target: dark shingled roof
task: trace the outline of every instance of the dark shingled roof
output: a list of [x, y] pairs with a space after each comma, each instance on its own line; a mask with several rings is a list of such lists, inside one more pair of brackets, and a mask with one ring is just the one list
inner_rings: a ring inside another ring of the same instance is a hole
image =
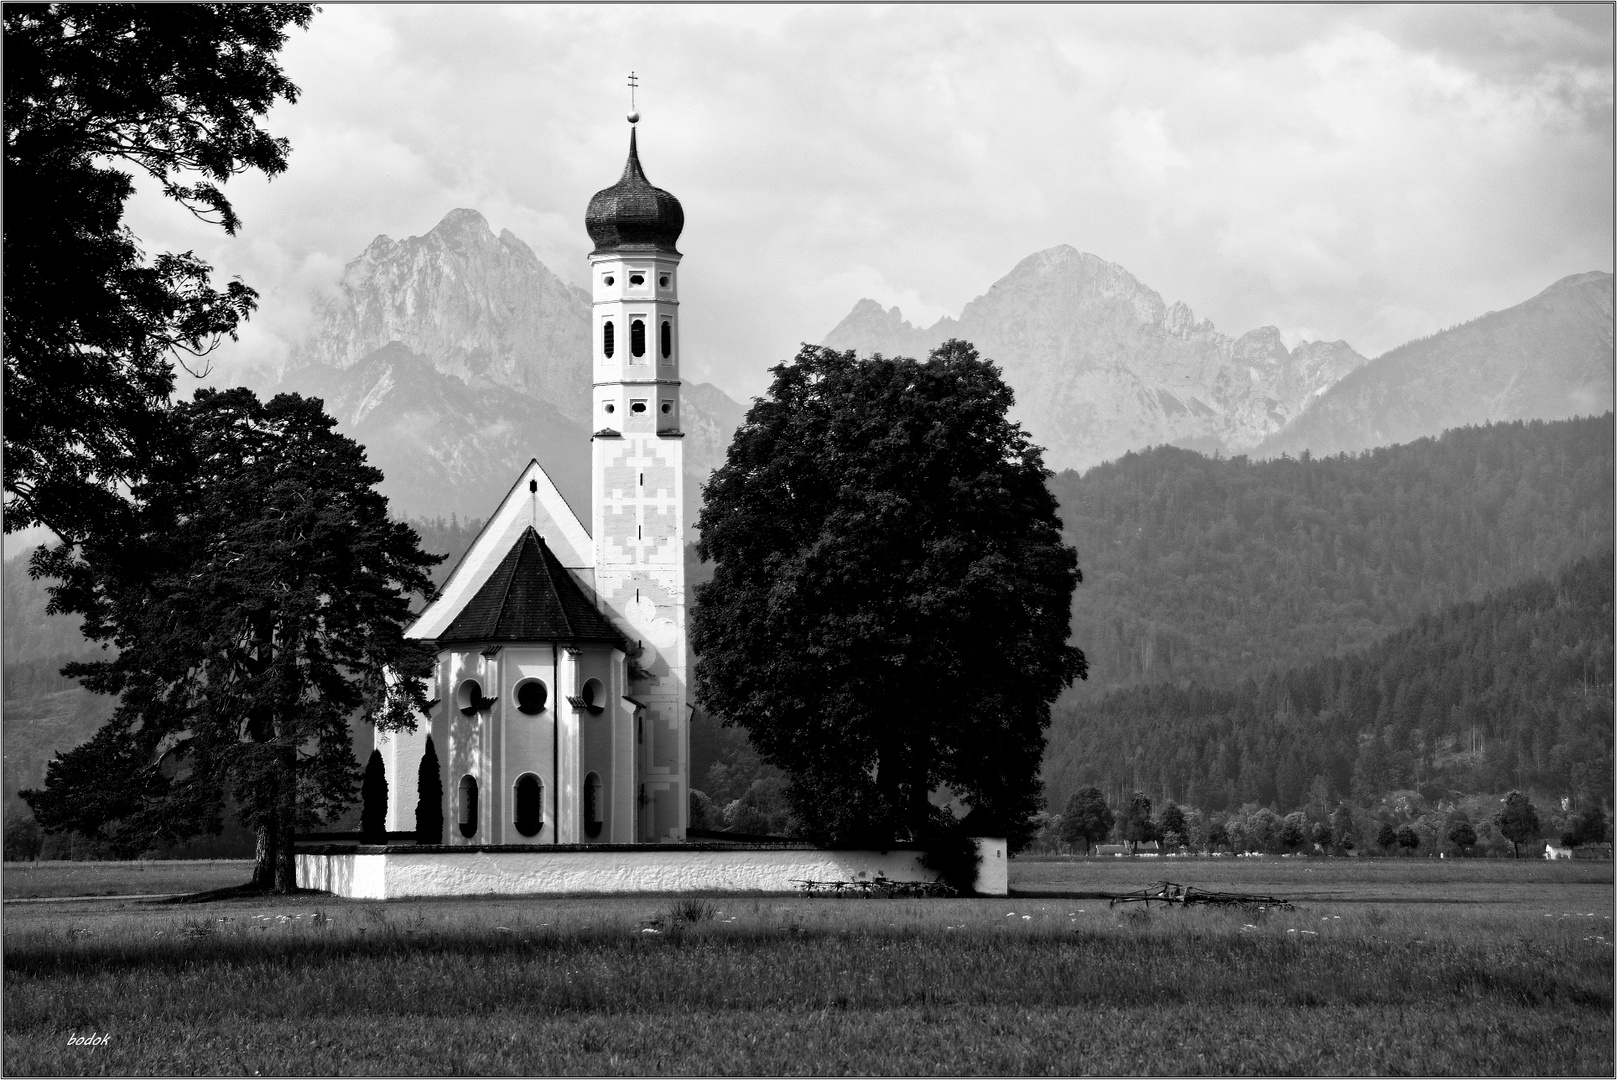
[[638, 156], [634, 129], [632, 129], [629, 154], [622, 177], [617, 183], [596, 193], [587, 206], [585, 225], [597, 253], [612, 251], [664, 251], [677, 254], [675, 245], [684, 225], [682, 206], [673, 195], [650, 184], [643, 171]]
[[532, 526], [527, 528], [484, 584], [437, 639], [438, 643], [469, 642], [526, 642], [535, 641], [624, 643], [623, 637], [589, 599]]

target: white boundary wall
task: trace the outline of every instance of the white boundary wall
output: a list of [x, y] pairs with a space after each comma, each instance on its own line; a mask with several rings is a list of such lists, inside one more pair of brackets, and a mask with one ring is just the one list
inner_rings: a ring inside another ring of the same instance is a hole
[[[297, 886], [353, 898], [380, 899], [411, 897], [544, 894], [555, 895], [685, 893], [689, 892], [782, 893], [799, 890], [801, 880], [867, 880], [881, 876], [894, 881], [932, 881], [937, 876], [920, 865], [920, 852], [911, 848], [886, 852], [807, 849], [686, 849], [670, 846], [649, 849], [548, 852], [523, 851], [298, 853]], [[1003, 839], [976, 839], [981, 857], [975, 891], [986, 896], [1008, 894], [1006, 843]]]

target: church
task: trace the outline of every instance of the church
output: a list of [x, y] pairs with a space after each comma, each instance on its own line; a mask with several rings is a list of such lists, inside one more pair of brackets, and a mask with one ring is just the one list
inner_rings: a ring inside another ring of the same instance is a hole
[[633, 127], [622, 178], [590, 199], [584, 224], [591, 239], [593, 413], [591, 507], [571, 508], [537, 461], [530, 462], [407, 636], [437, 644], [429, 717], [412, 733], [376, 734], [390, 785], [387, 830], [413, 831], [419, 771], [430, 733], [439, 762], [444, 800], [444, 844], [457, 846], [681, 843], [688, 817], [689, 717], [687, 695], [678, 279], [683, 212], [677, 198], [646, 180]]

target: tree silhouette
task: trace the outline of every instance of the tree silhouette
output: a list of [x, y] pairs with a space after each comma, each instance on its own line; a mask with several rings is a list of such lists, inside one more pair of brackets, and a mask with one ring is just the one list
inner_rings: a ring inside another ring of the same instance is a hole
[[[697, 588], [690, 623], [696, 697], [704, 710], [747, 731], [762, 757], [789, 774], [791, 806], [807, 836], [829, 842], [925, 841], [940, 830], [1007, 836], [1014, 851], [1029, 839], [1042, 796], [1039, 768], [1051, 700], [1085, 670], [1082, 652], [1066, 644], [1072, 593], [1080, 578], [1073, 549], [1064, 545], [1040, 452], [1006, 415], [1013, 398], [995, 366], [955, 339], [920, 361], [804, 347], [793, 362], [776, 366], [771, 390], [754, 404], [704, 491], [698, 554], [714, 563], [713, 579]], [[964, 823], [929, 802], [938, 787], [948, 786], [970, 810]]]

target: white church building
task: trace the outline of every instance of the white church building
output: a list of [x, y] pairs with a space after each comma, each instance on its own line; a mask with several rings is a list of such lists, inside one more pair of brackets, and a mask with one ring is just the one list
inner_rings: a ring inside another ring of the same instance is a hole
[[683, 211], [676, 197], [651, 185], [641, 169], [633, 130], [621, 180], [592, 197], [584, 221], [591, 240], [593, 408], [591, 505], [586, 525], [535, 460], [529, 463], [430, 605], [406, 633], [438, 646], [429, 717], [414, 733], [377, 734], [390, 786], [387, 828], [394, 833], [414, 830], [418, 772], [429, 733], [439, 759], [444, 796], [444, 843], [454, 846], [637, 844], [684, 841], [687, 822], [689, 775], [678, 278]]

